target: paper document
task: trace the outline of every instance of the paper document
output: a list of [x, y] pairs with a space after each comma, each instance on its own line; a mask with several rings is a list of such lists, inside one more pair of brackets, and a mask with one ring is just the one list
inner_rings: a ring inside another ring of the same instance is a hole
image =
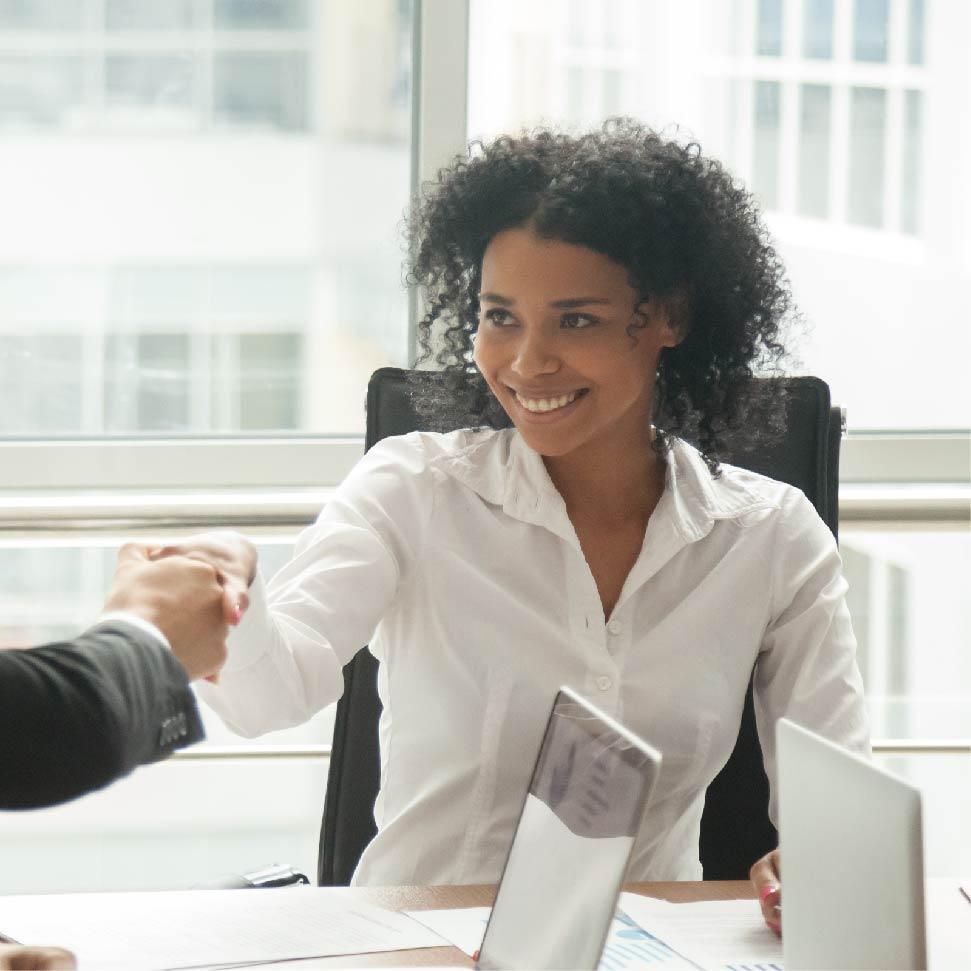
[[726, 900], [676, 904], [630, 893], [622, 893], [619, 906], [637, 924], [694, 964], [706, 969], [765, 971], [782, 971], [782, 941], [764, 924], [757, 901], [751, 900]]
[[[695, 966], [681, 957], [630, 920], [621, 915], [613, 921], [599, 966], [600, 971], [638, 971], [649, 968], [666, 969], [673, 971], [696, 971]], [[489, 907], [417, 911], [407, 911], [408, 915], [431, 929], [470, 956], [480, 947], [490, 912]]]
[[327, 888], [296, 887], [267, 890], [223, 890], [11, 896], [0, 896], [0, 933], [24, 944], [55, 944], [75, 952], [81, 969], [173, 969], [367, 953], [442, 946], [441, 937], [402, 914], [351, 901]]

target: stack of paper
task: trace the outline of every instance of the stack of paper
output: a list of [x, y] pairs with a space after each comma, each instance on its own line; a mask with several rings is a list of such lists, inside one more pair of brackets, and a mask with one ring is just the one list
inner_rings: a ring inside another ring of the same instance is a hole
[[[764, 924], [757, 903], [751, 900], [736, 900], [681, 904], [625, 893], [620, 900], [621, 914], [613, 921], [598, 971], [639, 971], [643, 969], [718, 969], [722, 971], [782, 971], [782, 949], [780, 940]], [[489, 915], [489, 907], [454, 910], [408, 911], [409, 915], [471, 956], [480, 946]]]
[[168, 969], [278, 961], [443, 946], [440, 936], [402, 914], [348, 901], [339, 891], [303, 887], [290, 889], [43, 895], [0, 897], [0, 933], [20, 943], [56, 945], [74, 951], [82, 969]]
[[756, 901], [750, 899], [713, 901], [677, 904], [629, 893], [622, 893], [620, 908], [639, 925], [664, 942], [672, 949], [702, 968], [734, 970], [745, 968], [755, 971], [782, 971], [782, 941], [765, 924]]

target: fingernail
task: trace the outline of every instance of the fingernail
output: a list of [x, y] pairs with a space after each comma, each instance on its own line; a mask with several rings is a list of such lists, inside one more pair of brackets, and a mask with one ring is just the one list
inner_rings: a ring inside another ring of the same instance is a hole
[[234, 626], [239, 624], [241, 620], [242, 614], [242, 608], [238, 600], [233, 607], [233, 618], [232, 622]]
[[780, 893], [780, 887], [777, 885], [770, 885], [764, 886], [759, 895], [759, 900], [763, 903], [773, 897], [777, 897]]

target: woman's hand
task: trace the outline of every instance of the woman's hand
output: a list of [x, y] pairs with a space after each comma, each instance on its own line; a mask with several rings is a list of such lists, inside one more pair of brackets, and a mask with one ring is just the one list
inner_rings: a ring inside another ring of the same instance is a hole
[[147, 551], [149, 559], [156, 560], [170, 556], [181, 556], [199, 560], [206, 563], [216, 570], [223, 592], [224, 613], [228, 624], [237, 625], [249, 604], [248, 589], [256, 574], [257, 554], [255, 546], [244, 536], [231, 530], [199, 534], [162, 547], [149, 547]]
[[76, 964], [73, 953], [60, 948], [50, 947], [0, 944], [0, 971], [54, 971], [54, 969], [76, 969]]
[[750, 870], [750, 878], [757, 893], [766, 924], [777, 934], [781, 935], [781, 860], [779, 850], [775, 849], [755, 863]]

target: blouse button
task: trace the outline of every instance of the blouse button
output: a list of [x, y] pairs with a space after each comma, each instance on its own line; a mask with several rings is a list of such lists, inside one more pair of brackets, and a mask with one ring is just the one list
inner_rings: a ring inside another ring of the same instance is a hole
[[609, 634], [614, 635], [620, 634], [623, 630], [623, 624], [619, 621], [612, 618], [606, 626]]
[[605, 691], [609, 689], [612, 685], [612, 682], [610, 678], [606, 676], [602, 676], [597, 679], [597, 685], [600, 690]]

